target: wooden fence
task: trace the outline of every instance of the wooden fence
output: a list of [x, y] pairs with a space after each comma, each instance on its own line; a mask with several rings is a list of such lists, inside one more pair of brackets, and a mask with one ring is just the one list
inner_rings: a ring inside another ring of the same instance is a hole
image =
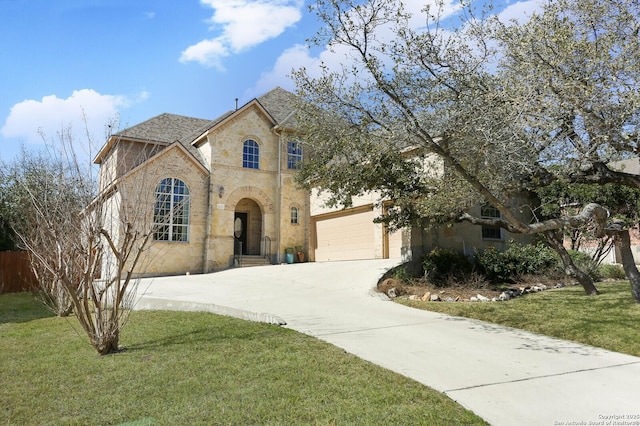
[[17, 251], [11, 252], [0, 252], [0, 293], [31, 291], [37, 287], [37, 281], [31, 269], [29, 258], [27, 252]]

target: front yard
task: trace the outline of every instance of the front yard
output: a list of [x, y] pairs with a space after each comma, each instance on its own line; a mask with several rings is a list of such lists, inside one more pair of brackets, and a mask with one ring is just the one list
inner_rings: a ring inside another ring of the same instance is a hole
[[634, 302], [628, 281], [597, 282], [597, 286], [601, 293], [597, 296], [586, 296], [581, 286], [573, 286], [528, 294], [505, 302], [424, 302], [420, 300], [409, 300], [406, 295], [393, 299], [399, 303], [416, 308], [481, 320], [599, 347], [640, 357], [640, 304]]
[[0, 425], [83, 425], [87, 424], [172, 425], [178, 424], [273, 425], [309, 424], [313, 425], [384, 424], [404, 425], [485, 424], [482, 420], [442, 394], [406, 378], [363, 361], [331, 345], [284, 328], [202, 313], [151, 311], [133, 312], [120, 341], [128, 350], [117, 354], [99, 357], [85, 339], [74, 318], [54, 318], [28, 294], [6, 294], [0, 297]]

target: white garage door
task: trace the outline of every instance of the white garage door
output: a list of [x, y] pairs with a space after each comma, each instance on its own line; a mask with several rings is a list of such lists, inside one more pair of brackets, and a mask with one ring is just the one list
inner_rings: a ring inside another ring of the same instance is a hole
[[343, 212], [339, 215], [315, 220], [315, 234], [316, 238], [315, 261], [324, 261], [370, 259], [375, 258], [375, 230], [373, 222], [374, 216], [372, 209], [363, 210], [359, 209], [349, 212]]
[[388, 234], [387, 239], [388, 237], [388, 258], [393, 259], [397, 258], [401, 258], [402, 238], [402, 230], [399, 230], [392, 233]]

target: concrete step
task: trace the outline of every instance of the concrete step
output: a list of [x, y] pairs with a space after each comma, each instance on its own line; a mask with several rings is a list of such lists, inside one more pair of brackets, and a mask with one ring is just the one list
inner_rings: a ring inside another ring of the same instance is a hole
[[242, 255], [242, 262], [241, 267], [266, 266], [271, 265], [269, 260], [263, 256], [249, 255]]

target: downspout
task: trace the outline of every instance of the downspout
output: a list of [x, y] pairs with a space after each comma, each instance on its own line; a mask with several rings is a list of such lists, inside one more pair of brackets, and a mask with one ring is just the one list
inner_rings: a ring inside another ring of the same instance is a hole
[[[209, 173], [207, 179], [208, 183], [207, 206], [205, 222], [205, 231], [203, 257], [204, 255], [203, 264], [203, 273], [206, 273], [210, 272], [208, 265], [209, 261], [210, 243], [211, 229], [213, 210], [212, 204], [214, 199], [214, 194], [212, 178], [213, 168], [210, 159], [209, 161]], [[210, 151], [213, 149], [211, 143], [209, 143], [209, 147]], [[212, 152], [209, 153], [209, 158], [212, 158], [213, 154]], [[207, 135], [207, 142], [209, 138]]]
[[[272, 127], [272, 131], [278, 135], [278, 156], [277, 179], [277, 206], [276, 217], [277, 249], [276, 262], [277, 264], [281, 263], [281, 251], [280, 247], [281, 243], [281, 228], [282, 220], [281, 216], [282, 206], [282, 162], [283, 130], [280, 124], [277, 124]], [[286, 123], [297, 112], [295, 111], [290, 112], [281, 123]]]
[[281, 216], [282, 192], [281, 188], [282, 184], [282, 135], [279, 125], [275, 125], [271, 130], [278, 135], [278, 156], [277, 177], [276, 200], [277, 198], [276, 209], [276, 251], [276, 264], [281, 264], [281, 251], [280, 247], [281, 243], [281, 222], [282, 224]]
[[212, 213], [213, 187], [211, 174], [210, 170], [208, 178], [208, 187], [207, 210], [205, 224], [205, 229], [203, 259], [203, 273], [207, 273], [210, 272], [208, 266], [210, 237], [211, 229]]

